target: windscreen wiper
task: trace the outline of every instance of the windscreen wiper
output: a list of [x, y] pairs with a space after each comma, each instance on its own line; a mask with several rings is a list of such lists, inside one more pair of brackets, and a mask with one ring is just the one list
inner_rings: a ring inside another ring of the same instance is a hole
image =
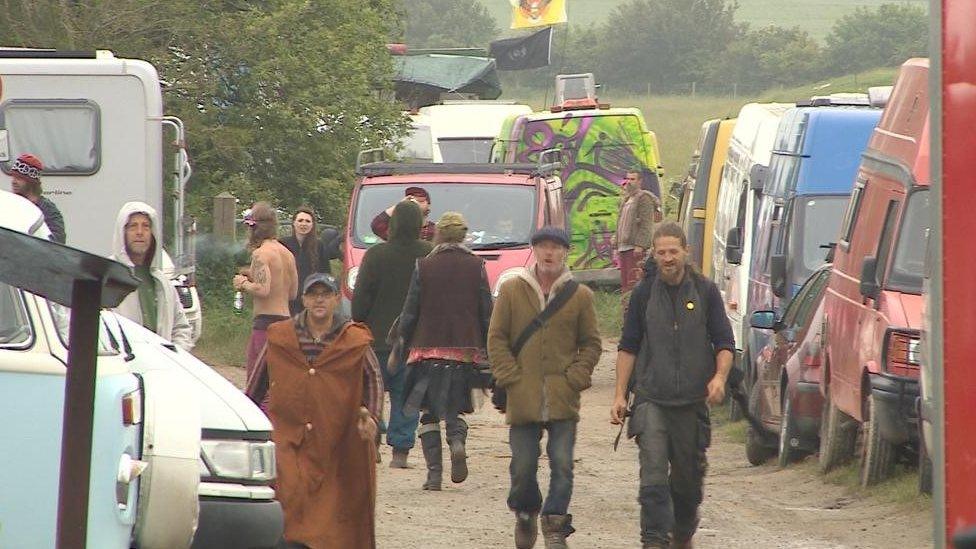
[[519, 241], [503, 241], [499, 242], [494, 242], [477, 244], [473, 244], [469, 247], [474, 250], [480, 250], [503, 249], [523, 247], [529, 246], [529, 242]]

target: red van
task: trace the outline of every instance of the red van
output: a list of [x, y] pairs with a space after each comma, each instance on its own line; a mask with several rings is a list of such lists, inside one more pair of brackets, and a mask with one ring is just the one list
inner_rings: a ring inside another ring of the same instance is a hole
[[826, 472], [852, 455], [861, 435], [861, 484], [873, 484], [889, 475], [899, 452], [917, 445], [917, 416], [914, 403], [919, 393], [919, 343], [926, 234], [929, 224], [929, 124], [928, 59], [911, 59], [902, 66], [890, 100], [865, 152], [835, 251], [834, 264], [824, 302], [824, 333], [821, 388], [825, 401], [820, 440], [820, 468]]
[[429, 193], [431, 208], [428, 218], [435, 221], [445, 211], [461, 212], [470, 226], [465, 244], [485, 260], [492, 291], [496, 295], [501, 282], [515, 275], [518, 269], [529, 265], [532, 259], [530, 237], [536, 229], [545, 225], [565, 226], [561, 181], [557, 172], [561, 168], [557, 154], [540, 154], [540, 162], [533, 164], [474, 163], [469, 164], [372, 162], [357, 165], [358, 180], [353, 190], [344, 240], [344, 271], [342, 289], [345, 305], [352, 297], [359, 268], [368, 247], [382, 240], [371, 230], [371, 222], [376, 215], [402, 199], [406, 188], [413, 186], [422, 187]]

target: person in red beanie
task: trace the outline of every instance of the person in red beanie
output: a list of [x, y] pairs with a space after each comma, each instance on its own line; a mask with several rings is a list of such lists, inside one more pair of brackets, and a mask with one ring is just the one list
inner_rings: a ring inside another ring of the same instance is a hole
[[[405, 197], [400, 201], [410, 200], [418, 204], [423, 214], [423, 223], [421, 227], [420, 239], [428, 242], [433, 240], [436, 229], [435, 223], [428, 219], [430, 208], [430, 196], [426, 189], [419, 187], [407, 187], [405, 190]], [[392, 214], [396, 204], [379, 213], [371, 222], [371, 228], [376, 235], [385, 241], [389, 241], [389, 225]]]
[[43, 170], [43, 165], [40, 159], [30, 153], [23, 153], [12, 164], [9, 169], [12, 177], [11, 182], [12, 192], [26, 198], [36, 205], [42, 212], [46, 223], [51, 233], [51, 240], [64, 244], [66, 240], [66, 232], [63, 217], [56, 205], [50, 200], [42, 195], [40, 175]]

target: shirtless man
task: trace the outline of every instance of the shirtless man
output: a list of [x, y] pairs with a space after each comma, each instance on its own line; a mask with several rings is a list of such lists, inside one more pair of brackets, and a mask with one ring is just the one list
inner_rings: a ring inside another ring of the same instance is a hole
[[277, 240], [277, 217], [272, 207], [264, 202], [256, 202], [244, 221], [250, 229], [249, 247], [252, 251], [250, 268], [232, 278], [235, 290], [251, 293], [253, 304], [253, 327], [247, 351], [247, 374], [249, 379], [255, 367], [260, 350], [264, 347], [267, 338], [266, 331], [269, 324], [289, 318], [289, 301], [297, 295], [299, 281], [293, 254]]

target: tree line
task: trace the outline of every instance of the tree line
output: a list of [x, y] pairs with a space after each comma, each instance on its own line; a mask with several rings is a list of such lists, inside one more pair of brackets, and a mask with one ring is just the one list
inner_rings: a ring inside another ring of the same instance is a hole
[[[740, 92], [756, 92], [776, 87], [809, 83], [818, 79], [876, 68], [897, 66], [907, 58], [927, 55], [928, 17], [926, 10], [917, 4], [901, 3], [883, 4], [873, 9], [862, 7], [836, 21], [822, 45], [799, 27], [786, 28], [775, 26], [756, 28], [734, 21], [738, 4], [733, 0], [631, 0], [616, 7], [600, 25], [559, 25], [554, 32], [552, 63], [549, 68], [505, 74], [506, 81], [523, 86], [548, 87], [557, 73], [594, 72], [599, 81], [619, 91], [670, 93], [687, 91], [692, 82], [706, 90], [729, 89], [734, 84]], [[484, 46], [498, 35], [498, 24], [477, 0], [406, 0], [406, 42], [418, 46]], [[428, 16], [440, 12], [441, 18]]]

